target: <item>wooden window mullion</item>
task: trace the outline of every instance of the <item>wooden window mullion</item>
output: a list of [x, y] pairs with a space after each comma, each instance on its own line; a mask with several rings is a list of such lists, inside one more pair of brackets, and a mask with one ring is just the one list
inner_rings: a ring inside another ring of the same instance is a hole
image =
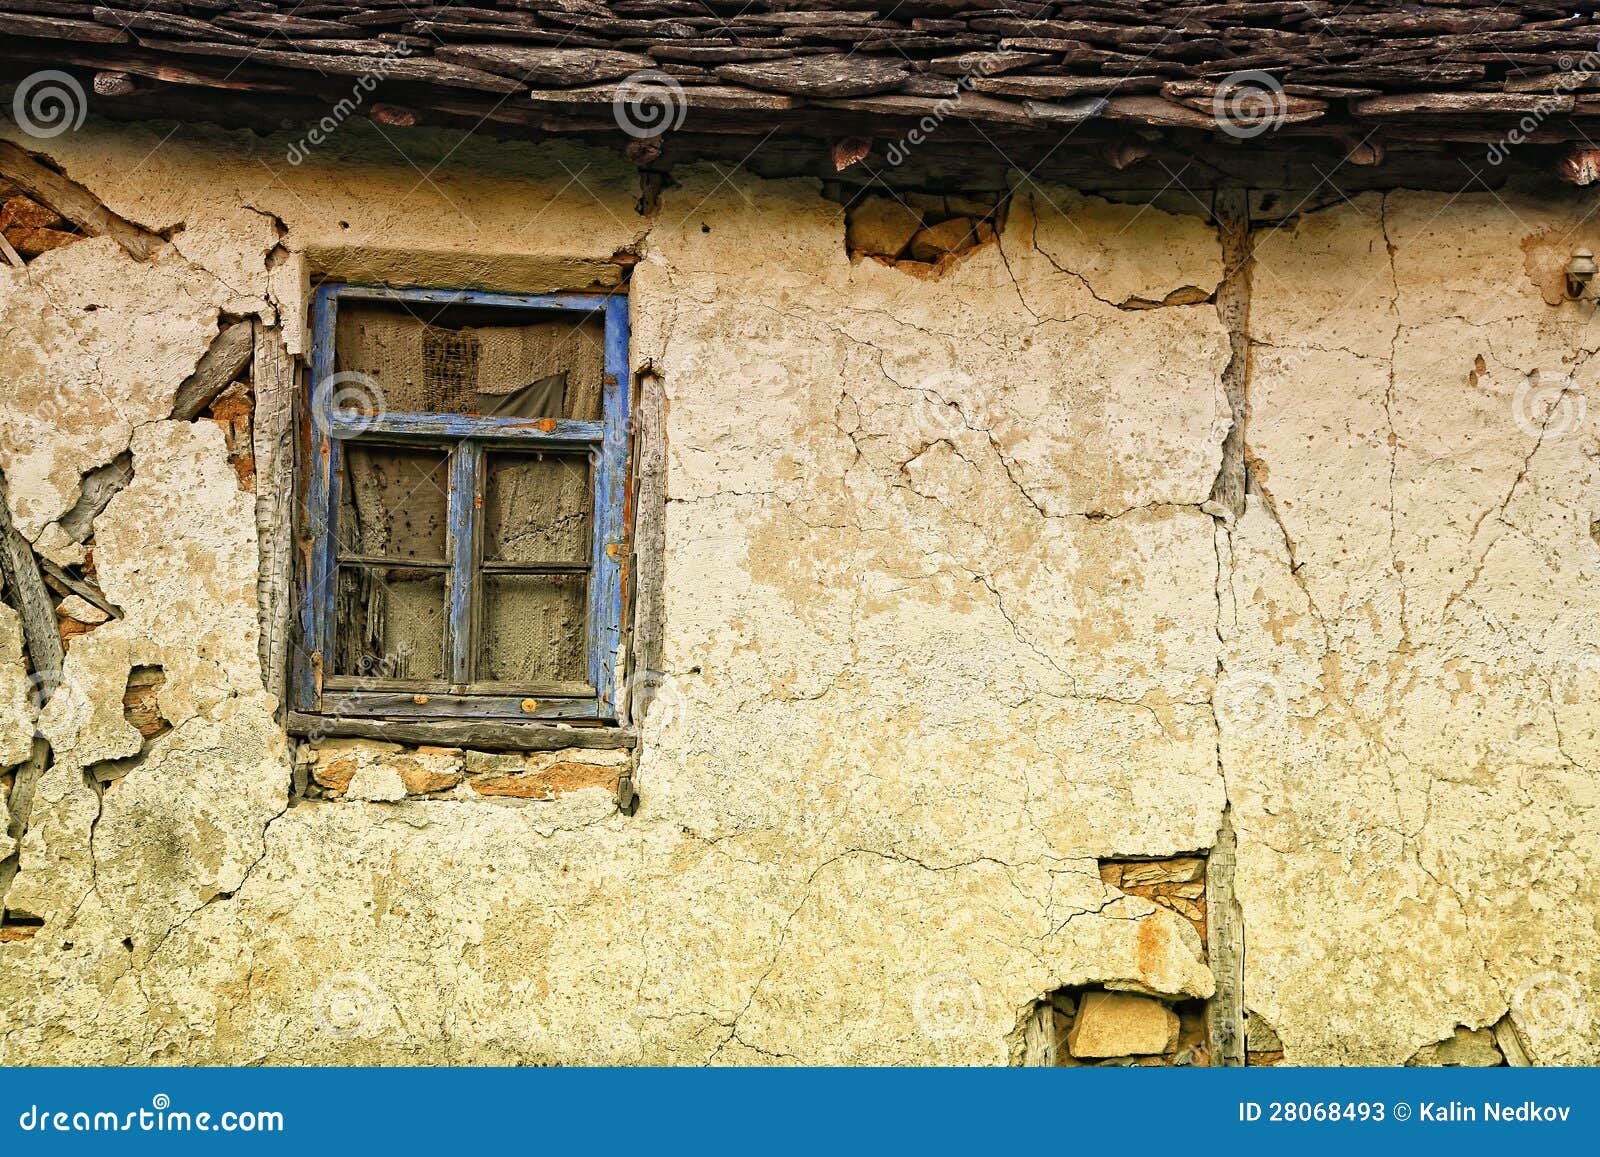
[[467, 438], [457, 444], [452, 456], [449, 502], [449, 546], [451, 566], [449, 592], [450, 682], [461, 689], [472, 682], [476, 642], [476, 610], [480, 584], [477, 563], [483, 480], [481, 444]]

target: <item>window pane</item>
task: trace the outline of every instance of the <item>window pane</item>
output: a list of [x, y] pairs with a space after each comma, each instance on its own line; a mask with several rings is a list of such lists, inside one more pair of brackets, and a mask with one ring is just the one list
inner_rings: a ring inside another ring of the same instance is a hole
[[388, 558], [424, 561], [445, 561], [448, 494], [447, 455], [432, 449], [415, 450], [348, 442], [343, 447], [344, 470], [340, 492], [338, 539], [340, 552], [345, 555], [376, 555]]
[[446, 619], [445, 572], [441, 570], [348, 566], [340, 568], [335, 613], [334, 674], [393, 680], [445, 680], [444, 643]]
[[588, 455], [491, 453], [487, 456], [483, 550], [487, 560], [523, 563], [584, 563], [589, 560], [592, 501]]
[[[339, 305], [335, 358], [338, 371], [366, 373], [376, 384], [386, 411], [487, 414], [535, 418], [600, 419], [604, 364], [604, 322], [591, 313], [529, 312], [473, 306], [351, 301]], [[360, 401], [371, 391], [351, 388], [338, 396]]]
[[482, 582], [482, 614], [479, 626], [476, 680], [527, 684], [549, 681], [586, 681], [588, 677], [587, 646], [587, 574], [519, 575], [484, 575]]

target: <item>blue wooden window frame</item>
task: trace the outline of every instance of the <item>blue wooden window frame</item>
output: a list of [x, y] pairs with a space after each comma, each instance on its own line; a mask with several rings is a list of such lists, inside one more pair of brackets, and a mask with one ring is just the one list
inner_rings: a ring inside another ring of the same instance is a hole
[[[628, 309], [625, 295], [513, 295], [479, 292], [326, 284], [316, 290], [312, 318], [313, 352], [306, 401], [309, 446], [299, 643], [291, 690], [298, 710], [324, 715], [497, 720], [615, 720], [627, 556], [627, 477], [629, 438]], [[318, 389], [334, 375], [336, 321], [341, 300], [497, 307], [518, 310], [600, 315], [605, 326], [601, 421], [514, 418], [451, 413], [356, 413], [318, 403]], [[588, 593], [588, 682], [523, 688], [469, 683], [460, 677], [469, 669], [474, 595], [479, 573], [474, 566], [484, 473], [484, 449], [506, 448], [586, 450], [590, 456], [593, 493], [592, 551]], [[335, 529], [344, 443], [363, 438], [386, 444], [411, 444], [445, 450], [449, 454], [448, 617], [445, 651], [452, 679], [427, 693], [376, 687], [374, 679], [331, 675], [335, 598], [338, 564]]]

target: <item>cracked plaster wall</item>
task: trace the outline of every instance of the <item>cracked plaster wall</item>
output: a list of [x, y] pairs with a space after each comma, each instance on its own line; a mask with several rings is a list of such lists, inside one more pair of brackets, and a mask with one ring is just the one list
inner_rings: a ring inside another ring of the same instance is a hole
[[[48, 252], [0, 286], [0, 365], [31, 349], [30, 379], [1, 382], [0, 446], [18, 526], [39, 539], [74, 500], [76, 475], [132, 447], [136, 479], [96, 522], [95, 565], [124, 617], [72, 642], [65, 671], [78, 695], [54, 700], [39, 725], [54, 746], [7, 906], [45, 919], [31, 939], [0, 943], [0, 1062], [1004, 1062], [1019, 1049], [1019, 1016], [1043, 992], [1092, 982], [1202, 998], [1213, 985], [1188, 922], [1101, 882], [1096, 859], [1205, 849], [1231, 801], [1239, 834], [1250, 1003], [1279, 1030], [1291, 1060], [1396, 1061], [1463, 1023], [1498, 1019], [1523, 975], [1567, 967], [1591, 993], [1595, 910], [1587, 700], [1510, 670], [1533, 638], [1577, 649], [1592, 602], [1593, 542], [1570, 541], [1588, 457], [1439, 401], [1471, 342], [1514, 364], [1579, 356], [1582, 333], [1534, 296], [1515, 229], [1483, 197], [1436, 221], [1429, 199], [1407, 195], [1317, 215], [1261, 249], [1250, 452], [1261, 490], [1236, 525], [1203, 511], [1223, 457], [1229, 339], [1212, 304], [1121, 309], [1222, 280], [1221, 248], [1205, 222], [1050, 189], [1018, 191], [1001, 237], [929, 281], [844, 255], [842, 212], [814, 184], [687, 170], [642, 219], [633, 169], [605, 154], [407, 134], [408, 166], [372, 127], [348, 122], [334, 147], [288, 167], [281, 142], [160, 126], [84, 130], [50, 143], [50, 157], [120, 214], [175, 241], [146, 267], [99, 240]], [[635, 366], [653, 368], [667, 397], [666, 679], [647, 727], [633, 818], [596, 788], [535, 804], [456, 800], [289, 803], [291, 757], [257, 667], [253, 498], [241, 492], [218, 427], [161, 420], [223, 314], [277, 319], [300, 351], [308, 274], [538, 291], [607, 282], [610, 254], [632, 247]], [[120, 703], [130, 667], [163, 666], [160, 711], [175, 727], [140, 765], [97, 799], [83, 769], [139, 750]], [[1348, 887], [1350, 848], [1403, 865], [1366, 889]], [[1500, 293], [1475, 292], [1439, 247], [1492, 264]], [[1263, 728], [1249, 686], [1276, 686], [1295, 726]], [[1334, 294], [1354, 294], [1373, 317], [1320, 325]], [[1565, 901], [1561, 918], [1527, 905], [1529, 874]], [[1461, 454], [1481, 510], [1441, 486]], [[1594, 1059], [1592, 1042], [1562, 1038], [1540, 1057]], [[1489, 611], [1517, 641], [1476, 638]], [[1359, 608], [1401, 586], [1391, 618]], [[25, 674], [11, 646], [0, 657], [9, 688]], [[3, 748], [25, 755], [28, 723]]]

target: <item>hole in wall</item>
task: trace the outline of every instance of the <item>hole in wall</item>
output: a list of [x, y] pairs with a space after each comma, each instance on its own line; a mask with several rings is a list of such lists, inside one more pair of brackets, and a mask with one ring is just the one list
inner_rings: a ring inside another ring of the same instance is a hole
[[28, 196], [10, 182], [0, 180], [0, 232], [9, 248], [24, 262], [83, 238], [82, 231], [50, 207]]
[[85, 778], [93, 786], [102, 788], [123, 778], [141, 764], [160, 738], [172, 730], [173, 724], [162, 715], [159, 704], [159, 693], [166, 681], [164, 668], [158, 665], [140, 665], [130, 669], [123, 697], [124, 719], [141, 734], [143, 740], [139, 751], [130, 756], [100, 761], [89, 765], [84, 771]]
[[166, 681], [164, 667], [157, 665], [141, 665], [132, 668], [127, 679], [123, 700], [125, 718], [141, 735], [147, 743], [170, 731], [173, 725], [160, 713], [158, 696]]
[[1023, 1034], [1023, 1065], [1051, 1067], [1113, 1067], [1208, 1066], [1212, 1063], [1205, 1023], [1205, 1002], [1196, 999], [1174, 1000], [1094, 986], [1060, 988], [1033, 1004], [1025, 1015]]
[[1144, 898], [1181, 916], [1196, 929], [1203, 953], [1207, 944], [1205, 858], [1201, 856], [1184, 856], [1164, 859], [1104, 859], [1099, 862], [1099, 873], [1103, 882], [1126, 893]]
[[1002, 194], [964, 195], [887, 190], [856, 193], [846, 203], [846, 248], [853, 261], [868, 257], [918, 277], [939, 276], [964, 254], [995, 241], [1003, 227], [1006, 200]]

